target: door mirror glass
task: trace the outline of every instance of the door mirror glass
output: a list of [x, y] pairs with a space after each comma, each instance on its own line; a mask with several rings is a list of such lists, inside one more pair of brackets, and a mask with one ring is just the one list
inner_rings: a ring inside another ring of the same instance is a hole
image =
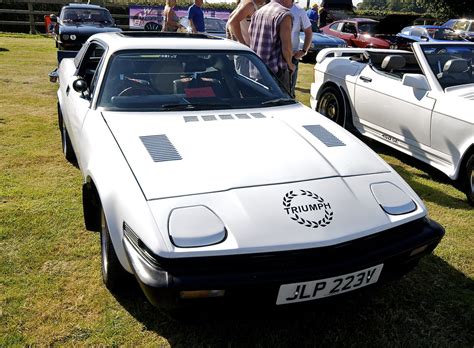
[[405, 86], [411, 87], [417, 89], [427, 91], [431, 90], [431, 89], [427, 80], [425, 76], [421, 74], [405, 74], [402, 79], [402, 84]]
[[80, 78], [79, 78], [73, 82], [73, 88], [76, 92], [81, 93], [84, 98], [86, 92], [88, 88], [87, 82], [84, 79]]

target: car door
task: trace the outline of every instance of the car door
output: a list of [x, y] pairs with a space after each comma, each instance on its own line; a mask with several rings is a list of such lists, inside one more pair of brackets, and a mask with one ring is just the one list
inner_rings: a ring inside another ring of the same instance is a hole
[[363, 130], [395, 145], [413, 150], [423, 145], [430, 146], [430, 127], [432, 111], [436, 101], [428, 96], [428, 91], [419, 90], [403, 85], [401, 78], [396, 77], [380, 71], [368, 64], [358, 77], [355, 88], [355, 109]]
[[[65, 120], [67, 130], [80, 166], [81, 162], [81, 150], [80, 135], [84, 121], [91, 107], [91, 101], [96, 91], [97, 83], [105, 54], [105, 48], [101, 43], [95, 42], [91, 42], [88, 47], [77, 69], [74, 77], [66, 88], [67, 98], [66, 108], [68, 116]], [[74, 89], [74, 80], [82, 79], [87, 83], [88, 89], [84, 92], [79, 92]]]

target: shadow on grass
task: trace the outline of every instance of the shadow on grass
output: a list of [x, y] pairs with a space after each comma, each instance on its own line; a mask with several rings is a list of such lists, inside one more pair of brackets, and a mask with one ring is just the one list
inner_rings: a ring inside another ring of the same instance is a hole
[[303, 88], [296, 86], [295, 89], [296, 90], [303, 93], [310, 93], [310, 89], [304, 88]]
[[432, 186], [425, 185], [416, 180], [416, 178], [421, 178], [435, 181], [439, 183], [450, 185], [459, 189], [454, 181], [450, 180], [445, 174], [430, 165], [415, 158], [398, 151], [378, 142], [359, 136], [370, 148], [379, 154], [387, 155], [396, 158], [402, 162], [423, 172], [421, 173], [412, 173], [401, 166], [394, 164], [391, 165], [415, 191], [423, 200], [435, 203], [438, 205], [454, 209], [469, 210], [473, 210], [462, 192], [464, 198], [460, 199], [452, 196], [443, 191]]
[[0, 52], [8, 52], [9, 50], [9, 49], [1, 47], [0, 48]]
[[[167, 339], [171, 346], [345, 346], [349, 345], [362, 346], [402, 345], [415, 346], [473, 346], [474, 282], [433, 254], [424, 258], [414, 271], [397, 282], [383, 285], [367, 290], [334, 297], [325, 302], [307, 302], [297, 305], [279, 307], [253, 302], [240, 303], [216, 302], [191, 306], [171, 315], [162, 313], [147, 302], [138, 285], [126, 294], [118, 295], [117, 299], [125, 309], [148, 329]], [[270, 300], [273, 304], [276, 299], [272, 295]]]

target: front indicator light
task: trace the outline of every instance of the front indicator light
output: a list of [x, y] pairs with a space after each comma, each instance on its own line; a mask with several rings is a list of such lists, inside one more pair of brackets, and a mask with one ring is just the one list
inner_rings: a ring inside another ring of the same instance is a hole
[[410, 253], [410, 257], [420, 253], [426, 250], [428, 246], [429, 245], [425, 245], [420, 247], [419, 247], [415, 249]]
[[70, 35], [70, 39], [72, 40], [76, 40], [77, 36], [76, 38], [76, 35], [72, 34], [74, 35]]
[[218, 297], [223, 297], [225, 294], [225, 290], [197, 290], [193, 291], [181, 291], [179, 296], [183, 299], [207, 298]]
[[65, 40], [69, 40], [69, 35], [68, 34], [64, 34], [63, 36], [62, 34], [62, 38]]
[[399, 188], [393, 184], [388, 182], [383, 182], [381, 183], [376, 183], [371, 185], [371, 190], [376, 200], [384, 211], [388, 214], [393, 215], [400, 215], [409, 213], [415, 211], [417, 207], [415, 203], [408, 195]]

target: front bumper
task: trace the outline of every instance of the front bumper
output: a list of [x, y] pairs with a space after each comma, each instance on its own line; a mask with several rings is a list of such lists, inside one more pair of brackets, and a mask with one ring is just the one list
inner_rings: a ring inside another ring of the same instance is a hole
[[[169, 259], [150, 254], [134, 235], [126, 232], [123, 242], [129, 262], [142, 289], [151, 303], [155, 305], [160, 305], [162, 295], [172, 293], [177, 295], [180, 290], [206, 290], [221, 289], [226, 290], [226, 294], [234, 292], [245, 292], [251, 289], [265, 288], [267, 297], [271, 297], [274, 304], [280, 285], [328, 278], [353, 272], [383, 263], [383, 270], [378, 283], [399, 278], [414, 267], [422, 256], [432, 252], [444, 235], [444, 229], [437, 223], [427, 218], [423, 218], [367, 237], [328, 247], [278, 252], [238, 255]], [[426, 246], [421, 253], [412, 254], [414, 250]]]

